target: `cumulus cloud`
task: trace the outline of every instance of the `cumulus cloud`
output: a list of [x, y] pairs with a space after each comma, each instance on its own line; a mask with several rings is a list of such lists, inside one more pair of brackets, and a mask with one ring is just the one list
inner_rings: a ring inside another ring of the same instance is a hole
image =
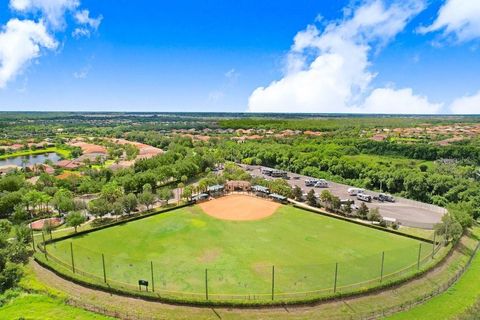
[[480, 91], [474, 95], [462, 97], [457, 99], [451, 104], [450, 109], [451, 112], [457, 114], [480, 114]]
[[439, 112], [443, 104], [435, 104], [428, 101], [427, 97], [415, 95], [412, 90], [413, 89], [408, 88], [397, 90], [389, 88], [379, 88], [374, 90], [367, 98], [364, 103], [363, 108], [359, 111], [369, 113], [374, 113], [378, 114], [387, 113], [386, 110], [390, 113], [415, 114], [435, 114]]
[[[6, 84], [25, 68], [30, 62], [41, 55], [46, 50], [53, 50], [58, 47], [58, 43], [55, 38], [57, 33], [63, 31], [66, 26], [65, 19], [67, 12], [73, 14], [79, 30], [75, 36], [89, 36], [91, 30], [97, 30], [103, 17], [92, 18], [88, 10], [77, 11], [80, 5], [80, 0], [10, 0], [9, 4], [13, 14], [21, 13], [24, 20], [20, 20], [14, 17], [9, 20], [6, 25], [1, 27], [0, 38], [0, 88], [4, 88]], [[85, 72], [80, 72], [76, 75], [80, 77], [86, 77], [88, 70]]]
[[480, 37], [480, 1], [476, 0], [447, 0], [443, 6], [439, 10], [438, 15], [434, 22], [429, 26], [419, 28], [419, 32], [424, 33], [439, 31], [443, 31], [443, 36], [448, 37], [453, 36], [458, 41], [462, 42], [474, 39]]
[[39, 56], [42, 48], [53, 49], [57, 48], [57, 43], [53, 37], [49, 35], [45, 26], [41, 21], [37, 23], [29, 20], [25, 20], [11, 19], [4, 27], [0, 35], [0, 88], [5, 87], [6, 83], [23, 69], [26, 64], [33, 59]]
[[39, 13], [41, 17], [46, 19], [50, 26], [55, 29], [60, 29], [64, 27], [65, 23], [65, 13], [68, 11], [74, 11], [80, 4], [80, 0], [10, 0], [10, 7], [15, 10], [20, 12], [29, 13]]
[[88, 9], [76, 12], [74, 16], [75, 20], [80, 26], [76, 28], [72, 33], [72, 37], [73, 36], [77, 38], [82, 37], [90, 37], [91, 33], [96, 31], [100, 25], [103, 18], [102, 14], [95, 18], [90, 17], [90, 13]]
[[[390, 112], [403, 112], [407, 110], [414, 110], [421, 113], [437, 109], [438, 105], [430, 104], [425, 98], [414, 95], [411, 89], [394, 90], [390, 88], [372, 92], [370, 97], [365, 98], [369, 92], [369, 86], [376, 75], [369, 70], [370, 65], [369, 56], [374, 49], [379, 50], [401, 32], [412, 18], [424, 9], [424, 2], [416, 0], [386, 2], [379, 0], [365, 2], [354, 10], [345, 10], [345, 15], [342, 20], [328, 23], [321, 31], [315, 25], [311, 25], [296, 35], [292, 46], [287, 56], [283, 78], [265, 87], [258, 87], [249, 97], [249, 112], [370, 112], [378, 109], [377, 103], [381, 101], [385, 103], [385, 107], [379, 110], [383, 113]], [[405, 103], [415, 104], [415, 107], [389, 109], [388, 105], [396, 105], [396, 101], [388, 100], [400, 98]]]

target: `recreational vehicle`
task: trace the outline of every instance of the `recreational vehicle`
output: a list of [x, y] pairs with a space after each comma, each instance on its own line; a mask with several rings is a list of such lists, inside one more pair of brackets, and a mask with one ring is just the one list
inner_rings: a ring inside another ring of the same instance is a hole
[[364, 189], [358, 188], [350, 188], [349, 187], [348, 192], [350, 196], [355, 196], [359, 194], [363, 194], [365, 191]]
[[323, 179], [321, 179], [317, 181], [314, 186], [317, 188], [328, 188], [329, 186], [327, 181]]

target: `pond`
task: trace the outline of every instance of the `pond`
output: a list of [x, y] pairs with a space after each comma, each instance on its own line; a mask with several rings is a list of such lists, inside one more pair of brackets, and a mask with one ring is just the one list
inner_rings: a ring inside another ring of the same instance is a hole
[[0, 166], [12, 165], [16, 165], [21, 167], [26, 166], [37, 164], [43, 164], [46, 160], [50, 160], [54, 163], [58, 162], [62, 158], [56, 153], [45, 153], [43, 154], [38, 154], [34, 155], [22, 156], [12, 157], [0, 160]]

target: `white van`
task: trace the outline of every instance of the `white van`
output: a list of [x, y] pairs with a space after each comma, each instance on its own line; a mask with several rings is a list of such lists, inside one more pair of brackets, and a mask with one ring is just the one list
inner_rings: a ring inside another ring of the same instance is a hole
[[363, 194], [365, 191], [364, 189], [358, 188], [350, 188], [349, 187], [348, 192], [350, 196], [355, 196], [359, 194]]
[[319, 188], [327, 188], [329, 187], [328, 183], [325, 179], [321, 179], [316, 182], [314, 187]]
[[362, 193], [358, 193], [357, 195], [357, 199], [363, 201], [367, 202], [371, 202], [372, 201], [372, 197], [373, 196]]

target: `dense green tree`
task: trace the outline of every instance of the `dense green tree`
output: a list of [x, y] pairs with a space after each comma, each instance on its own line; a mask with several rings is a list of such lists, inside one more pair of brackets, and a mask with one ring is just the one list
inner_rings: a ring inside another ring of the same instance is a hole
[[129, 193], [122, 198], [122, 202], [124, 209], [127, 214], [129, 214], [134, 211], [135, 211], [138, 205], [138, 200], [135, 194], [131, 193]]
[[85, 215], [80, 212], [76, 211], [72, 212], [70, 212], [65, 218], [67, 226], [74, 227], [75, 231], [75, 233], [77, 232], [77, 228], [86, 221], [86, 219]]

